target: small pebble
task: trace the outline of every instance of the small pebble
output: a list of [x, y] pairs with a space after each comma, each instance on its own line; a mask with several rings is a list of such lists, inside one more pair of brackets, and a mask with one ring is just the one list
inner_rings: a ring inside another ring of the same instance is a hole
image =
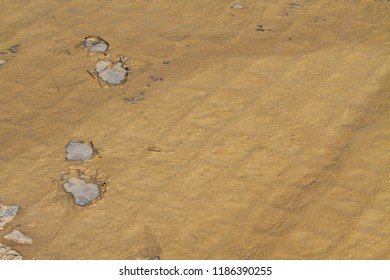
[[260, 32], [264, 32], [265, 30], [262, 25], [257, 25], [257, 31]]
[[154, 146], [151, 147], [150, 148], [149, 146], [148, 151], [157, 152], [161, 152], [163, 151], [159, 148]]
[[163, 81], [164, 80], [162, 76], [151, 76], [150, 79], [154, 81]]
[[0, 62], [0, 66], [5, 64], [6, 62], [7, 64], [7, 60], [2, 60], [1, 58]]
[[17, 52], [17, 47], [18, 49], [19, 45], [15, 45], [11, 47], [10, 46], [9, 51], [14, 54]]
[[231, 7], [233, 9], [241, 9], [244, 7], [242, 5], [238, 3], [234, 3]]

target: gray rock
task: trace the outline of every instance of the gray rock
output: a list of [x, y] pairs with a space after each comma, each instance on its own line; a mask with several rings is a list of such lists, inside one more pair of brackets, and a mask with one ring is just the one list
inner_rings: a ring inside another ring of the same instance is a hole
[[67, 153], [67, 157], [66, 155], [67, 160], [90, 160], [92, 157], [94, 153], [93, 148], [89, 145], [84, 143], [74, 142], [69, 142], [67, 146], [66, 147]]
[[5, 60], [1, 59], [0, 62], [0, 66], [5, 65], [3, 64], [7, 63], [7, 60]]
[[17, 243], [22, 244], [32, 244], [33, 242], [33, 240], [29, 237], [23, 234], [19, 231], [18, 230], [14, 230], [9, 234], [4, 236], [5, 239], [10, 240]]
[[96, 71], [98, 78], [107, 83], [112, 85], [116, 85], [124, 83], [127, 79], [128, 73], [128, 71], [126, 67], [125, 68], [122, 62], [116, 62], [114, 65], [113, 63], [107, 64], [107, 60], [104, 64], [103, 61], [99, 61], [96, 66]]
[[2, 244], [0, 242], [0, 260], [21, 260], [22, 258], [22, 256], [17, 252], [10, 247]]
[[63, 188], [64, 188], [66, 192], [70, 193], [73, 196], [75, 204], [80, 206], [84, 206], [88, 204], [94, 200], [95, 199], [99, 197], [100, 193], [100, 191], [98, 185], [94, 183], [88, 183], [85, 181], [75, 177], [70, 177], [67, 182], [63, 184]]
[[19, 208], [18, 206], [6, 206], [1, 203], [0, 204], [0, 230], [3, 230], [5, 225], [13, 219], [17, 213]]

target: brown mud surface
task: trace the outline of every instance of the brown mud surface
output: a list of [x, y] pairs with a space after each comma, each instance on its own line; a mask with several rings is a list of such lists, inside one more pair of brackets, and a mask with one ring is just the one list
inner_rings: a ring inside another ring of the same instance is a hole
[[[0, 66], [0, 202], [6, 205], [19, 205], [22, 209], [1, 234], [0, 243], [10, 245], [26, 259], [145, 259], [159, 256], [163, 259], [390, 259], [390, 3], [372, 0], [340, 1], [299, 1], [300, 6], [280, 1], [241, 0], [242, 9], [232, 9], [230, 1], [169, 1], [165, 0], [113, 1], [19, 1], [3, 0], [0, 11], [0, 52], [17, 44], [16, 52], [4, 51], [0, 57], [8, 62]], [[112, 57], [126, 56], [130, 76], [122, 87], [103, 87], [86, 72], [94, 69], [98, 57], [73, 47], [87, 36], [100, 36], [110, 44], [108, 55]], [[103, 198], [86, 207], [77, 207], [57, 182], [69, 170], [81, 170], [105, 180], [107, 187]], [[98, 154], [91, 160], [82, 162], [65, 160], [68, 141], [92, 142]], [[14, 245], [2, 237], [19, 226], [21, 231], [33, 239], [32, 245]]]

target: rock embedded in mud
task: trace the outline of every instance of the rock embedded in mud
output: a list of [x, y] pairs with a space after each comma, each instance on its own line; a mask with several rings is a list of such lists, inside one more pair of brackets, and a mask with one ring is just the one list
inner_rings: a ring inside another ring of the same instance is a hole
[[10, 247], [2, 244], [0, 242], [0, 260], [21, 260], [22, 258], [22, 256], [17, 252]]
[[77, 142], [69, 142], [67, 146], [66, 145], [67, 154], [66, 159], [69, 160], [89, 160], [93, 157], [94, 151], [92, 147], [88, 144]]
[[1, 59], [0, 60], [0, 66], [1, 66], [7, 63], [7, 60]]
[[4, 236], [4, 239], [10, 240], [19, 244], [32, 244], [33, 242], [33, 240], [29, 237], [25, 235], [19, 231], [18, 230], [14, 230], [9, 234]]
[[108, 42], [98, 36], [89, 36], [75, 46], [87, 52], [95, 52], [100, 53], [104, 52], [108, 50], [109, 46]]
[[122, 84], [127, 81], [128, 74], [128, 70], [121, 61], [112, 62], [110, 61], [99, 61], [96, 65], [95, 69], [97, 78], [106, 83], [110, 85], [117, 85]]
[[13, 45], [13, 46], [9, 48], [9, 52], [13, 54], [15, 54], [16, 53], [19, 46], [20, 45]]
[[18, 211], [19, 207], [17, 206], [6, 206], [1, 203], [0, 204], [0, 230], [3, 230], [5, 225], [13, 219], [16, 215]]
[[96, 199], [100, 196], [100, 192], [99, 187], [97, 183], [88, 183], [88, 182], [78, 178], [74, 177], [70, 177], [67, 182], [66, 181], [63, 185], [64, 190], [68, 193], [71, 194], [74, 199], [74, 203], [79, 206], [84, 206], [90, 203], [95, 199]]

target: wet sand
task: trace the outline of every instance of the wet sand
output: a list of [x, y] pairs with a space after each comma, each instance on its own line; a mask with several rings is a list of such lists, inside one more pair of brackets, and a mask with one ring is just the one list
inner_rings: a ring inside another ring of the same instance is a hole
[[[390, 259], [390, 181], [390, 3], [382, 1], [299, 1], [300, 5], [292, 5], [282, 1], [239, 1], [243, 9], [232, 9], [230, 1], [110, 1], [105, 4], [94, 1], [32, 1], [23, 4], [5, 0], [0, 11], [0, 51], [19, 45], [15, 53], [0, 54], [8, 62], [0, 67], [0, 202], [9, 205], [19, 205], [22, 209], [0, 234], [0, 243], [10, 245], [26, 259], [144, 259], [159, 256], [163, 259]], [[123, 87], [103, 87], [86, 72], [94, 68], [98, 58], [73, 47], [87, 36], [100, 36], [110, 44], [108, 54], [113, 57], [126, 56], [130, 74]], [[76, 169], [95, 174], [108, 184], [103, 198], [88, 206], [77, 207], [58, 183], [63, 174]], [[91, 161], [66, 161], [66, 145], [71, 141], [92, 142], [98, 153]], [[17, 245], [2, 237], [16, 228], [33, 239], [32, 245]], [[139, 96], [143, 96], [136, 102], [125, 101]]]

